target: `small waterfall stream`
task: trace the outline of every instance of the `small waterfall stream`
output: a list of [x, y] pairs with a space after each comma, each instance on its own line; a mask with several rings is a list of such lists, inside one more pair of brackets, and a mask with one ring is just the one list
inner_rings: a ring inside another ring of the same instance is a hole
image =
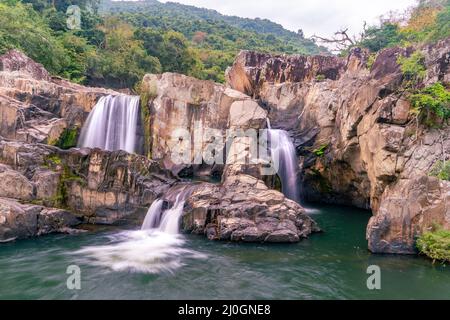
[[192, 187], [188, 186], [182, 186], [181, 188], [177, 188], [174, 190], [169, 190], [168, 196], [173, 198], [175, 193], [176, 194], [173, 206], [169, 209], [163, 210], [164, 201], [159, 199], [155, 201], [149, 209], [142, 226], [140, 230], [149, 230], [153, 229], [162, 232], [170, 234], [179, 234], [180, 220], [182, 216], [185, 203], [187, 198], [192, 192]]
[[74, 253], [82, 256], [87, 263], [117, 271], [128, 271], [154, 274], [164, 272], [170, 273], [184, 265], [185, 261], [192, 259], [207, 259], [204, 254], [185, 248], [185, 239], [180, 234], [180, 220], [183, 214], [184, 205], [193, 189], [191, 185], [174, 186], [165, 194], [165, 199], [174, 204], [170, 209], [164, 210], [164, 199], [156, 200], [150, 208], [140, 230], [123, 232], [109, 236], [108, 245], [84, 247]]
[[110, 151], [119, 150], [123, 150], [133, 154], [136, 151], [137, 137], [137, 132], [139, 117], [139, 110], [140, 96], [134, 96], [123, 95], [113, 96], [109, 95], [104, 97], [101, 97], [91, 112], [81, 132], [78, 147], [99, 148]]
[[298, 169], [296, 151], [292, 141], [289, 135], [286, 131], [271, 128], [270, 120], [267, 119], [269, 147], [272, 160], [276, 164], [277, 171], [282, 183], [282, 191], [285, 196], [290, 199], [299, 202], [300, 198], [299, 182], [297, 177]]

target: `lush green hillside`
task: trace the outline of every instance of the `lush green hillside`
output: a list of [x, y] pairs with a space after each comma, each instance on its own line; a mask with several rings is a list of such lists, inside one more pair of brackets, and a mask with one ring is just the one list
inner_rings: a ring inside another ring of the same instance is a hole
[[[280, 25], [266, 19], [250, 19], [223, 15], [216, 11], [172, 2], [162, 3], [155, 0], [135, 1], [118, 1], [102, 0], [100, 7], [101, 13], [111, 13], [120, 15], [139, 27], [145, 27], [160, 28], [166, 30], [173, 30], [183, 33], [184, 36], [205, 47], [221, 50], [228, 49], [247, 49], [274, 52], [309, 54], [316, 54], [327, 50], [318, 46], [313, 42], [303, 37], [302, 32], [296, 33], [285, 29]], [[204, 33], [201, 38], [198, 33]]]
[[[225, 69], [232, 63], [235, 56], [241, 49], [246, 49], [282, 53], [319, 53], [320, 49], [312, 42], [295, 33], [285, 30], [281, 26], [266, 20], [254, 20], [223, 16], [214, 11], [171, 3], [163, 4], [156, 1], [136, 2], [114, 2], [93, 0], [0, 0], [0, 54], [12, 48], [20, 49], [37, 61], [42, 63], [50, 72], [80, 83], [117, 88], [134, 87], [146, 72], [177, 72], [205, 79], [223, 82]], [[70, 30], [67, 26], [67, 8], [71, 5], [78, 5], [81, 9], [81, 30]]]
[[[236, 54], [243, 49], [274, 53], [301, 54], [311, 54], [326, 53], [326, 48], [320, 48], [312, 41], [304, 38], [301, 33], [296, 33], [286, 30], [280, 25], [267, 20], [257, 19], [247, 19], [222, 15], [216, 11], [173, 3], [161, 3], [155, 0], [139, 1], [118, 1], [102, 0], [100, 4], [100, 14], [105, 15], [114, 15], [119, 17], [139, 29], [156, 31], [162, 34], [172, 30], [182, 34], [197, 53], [203, 67], [202, 72], [194, 74], [198, 77], [223, 82], [225, 69], [232, 63]], [[163, 64], [163, 71], [171, 71], [170, 67]], [[152, 46], [158, 39], [153, 38], [149, 42]], [[155, 55], [161, 60], [161, 56]]]
[[[45, 66], [52, 73], [80, 83], [117, 88], [134, 87], [146, 72], [177, 72], [200, 78], [223, 82], [225, 69], [232, 63], [235, 56], [241, 49], [255, 50], [274, 53], [297, 53], [310, 54], [319, 53], [321, 49], [311, 41], [303, 38], [302, 34], [289, 31], [268, 20], [239, 18], [222, 15], [215, 11], [172, 3], [163, 4], [155, 0], [148, 0], [144, 2], [112, 2], [107, 0], [0, 0], [0, 54], [16, 47]], [[374, 52], [389, 46], [407, 46], [413, 43], [432, 42], [449, 36], [449, 0], [421, 0], [408, 21], [385, 21], [379, 26], [369, 27], [361, 40], [350, 44], [366, 47]], [[68, 30], [66, 9], [73, 4], [81, 7], [81, 30]]]

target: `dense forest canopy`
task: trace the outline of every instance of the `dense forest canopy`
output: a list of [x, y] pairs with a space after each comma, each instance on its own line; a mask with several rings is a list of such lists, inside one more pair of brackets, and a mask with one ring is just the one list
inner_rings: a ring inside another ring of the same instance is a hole
[[[41, 63], [52, 73], [79, 83], [117, 88], [133, 88], [145, 73], [176, 72], [224, 83], [224, 72], [239, 51], [243, 49], [275, 53], [300, 54], [329, 54], [324, 47], [319, 47], [312, 39], [305, 39], [300, 29], [297, 33], [285, 29], [280, 25], [264, 19], [248, 19], [222, 15], [216, 11], [173, 3], [161, 3], [155, 0], [132, 2], [113, 2], [109, 0], [0, 0], [0, 54], [14, 48], [24, 51], [28, 56]], [[352, 46], [361, 46], [376, 52], [386, 47], [398, 45], [405, 46], [415, 43], [436, 41], [449, 36], [450, 7], [449, 0], [422, 0], [408, 15], [408, 19], [385, 19], [377, 26], [366, 27], [360, 38], [345, 44], [344, 53]], [[81, 29], [70, 29], [67, 25], [67, 8], [74, 4], [81, 8]]]
[[[115, 2], [99, 0], [0, 0], [0, 54], [12, 48], [20, 49], [32, 58], [41, 63], [52, 73], [80, 83], [117, 88], [132, 88], [145, 73], [177, 72], [205, 79], [223, 82], [225, 69], [231, 64], [235, 56], [241, 49], [256, 50], [274, 53], [286, 53], [315, 54], [325, 50], [299, 34], [291, 32], [268, 20], [225, 17], [214, 11], [171, 3], [163, 4], [156, 1], [134, 2]], [[74, 4], [81, 8], [81, 30], [72, 30], [67, 27], [67, 8]]]

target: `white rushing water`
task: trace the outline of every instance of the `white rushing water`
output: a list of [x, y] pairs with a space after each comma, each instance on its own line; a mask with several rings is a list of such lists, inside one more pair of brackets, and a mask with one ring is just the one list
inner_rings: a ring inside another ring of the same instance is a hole
[[134, 154], [136, 147], [137, 129], [138, 125], [140, 96], [134, 96], [123, 95], [113, 96], [109, 95], [99, 99], [99, 100], [91, 112], [81, 132], [78, 147], [100, 148], [106, 150], [112, 151], [117, 150], [123, 150]]
[[180, 220], [183, 214], [184, 205], [187, 198], [191, 192], [191, 188], [184, 186], [180, 189], [176, 190], [177, 194], [173, 205], [170, 209], [162, 210], [164, 201], [160, 200], [156, 200], [149, 209], [141, 229], [146, 230], [154, 229], [164, 233], [173, 234], [178, 234], [179, 232]]
[[81, 261], [92, 265], [106, 268], [113, 271], [121, 272], [126, 271], [131, 272], [155, 274], [160, 273], [172, 273], [177, 269], [185, 265], [185, 261], [192, 259], [205, 259], [205, 255], [183, 247], [186, 241], [179, 235], [170, 234], [154, 230], [146, 230], [144, 231], [128, 231], [108, 236], [105, 240], [106, 245], [88, 246], [74, 252], [74, 255], [81, 257]]
[[140, 231], [128, 231], [113, 235], [108, 237], [109, 243], [105, 245], [85, 247], [74, 253], [83, 256], [83, 260], [90, 264], [98, 266], [105, 267], [114, 271], [128, 271], [144, 273], [151, 273], [172, 272], [184, 265], [184, 261], [191, 259], [203, 259], [207, 256], [192, 250], [184, 248], [185, 241], [179, 233], [180, 225], [180, 220], [183, 214], [184, 204], [192, 189], [187, 186], [183, 186], [168, 192], [168, 196], [174, 200], [173, 206], [169, 209], [163, 210], [164, 200], [156, 200], [149, 209]]
[[271, 158], [275, 165], [282, 184], [282, 191], [285, 196], [290, 199], [299, 202], [300, 198], [299, 182], [297, 177], [298, 169], [296, 151], [292, 140], [287, 132], [283, 130], [272, 129], [270, 123], [269, 119], [267, 120], [268, 132], [268, 137], [269, 141]]

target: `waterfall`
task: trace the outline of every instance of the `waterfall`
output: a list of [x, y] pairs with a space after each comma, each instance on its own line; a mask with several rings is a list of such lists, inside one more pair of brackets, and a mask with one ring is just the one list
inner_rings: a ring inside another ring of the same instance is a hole
[[[172, 273], [177, 269], [185, 265], [185, 261], [189, 259], [207, 259], [205, 255], [184, 247], [185, 240], [179, 233], [180, 220], [183, 214], [184, 204], [194, 189], [196, 185], [177, 185], [167, 191], [163, 199], [156, 200], [149, 209], [143, 224], [140, 230], [126, 231], [106, 237], [106, 245], [96, 245], [84, 247], [73, 253], [83, 258], [82, 262], [108, 268], [115, 271], [127, 271], [154, 274], [166, 272]], [[170, 209], [164, 210], [164, 199], [174, 204]]]
[[175, 192], [177, 193], [173, 206], [169, 209], [163, 210], [164, 201], [159, 199], [155, 201], [149, 209], [146, 216], [141, 229], [144, 230], [157, 229], [158, 231], [170, 234], [178, 234], [179, 232], [180, 220], [183, 214], [183, 211], [186, 200], [192, 192], [192, 187], [183, 186], [180, 188], [175, 188], [175, 190], [169, 190], [168, 195], [169, 196]]
[[159, 200], [154, 201], [150, 208], [149, 209], [141, 228], [141, 230], [147, 230], [152, 229], [160, 224], [160, 219], [164, 202], [165, 201], [157, 199]]
[[274, 163], [282, 183], [282, 191], [285, 196], [290, 199], [299, 202], [300, 198], [299, 182], [297, 176], [297, 161], [296, 150], [291, 139], [286, 131], [283, 130], [271, 129], [270, 120], [267, 118], [268, 135], [271, 158]]
[[133, 154], [136, 149], [136, 142], [139, 113], [139, 108], [140, 96], [134, 96], [123, 95], [113, 96], [109, 95], [100, 98], [90, 114], [81, 132], [78, 147], [100, 148], [106, 150], [112, 151], [117, 150], [123, 150]]

